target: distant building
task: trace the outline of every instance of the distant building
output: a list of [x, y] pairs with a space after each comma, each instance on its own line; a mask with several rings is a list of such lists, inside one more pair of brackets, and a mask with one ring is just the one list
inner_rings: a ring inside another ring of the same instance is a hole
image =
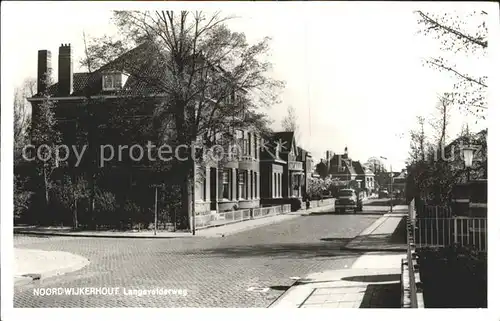
[[361, 165], [362, 164], [358, 161], [352, 161], [353, 167], [356, 172], [356, 179], [359, 183], [359, 187], [362, 189], [369, 195], [374, 191], [375, 187], [375, 181], [373, 172], [368, 168]]
[[331, 155], [331, 158], [327, 159], [328, 176], [332, 178], [337, 179], [348, 182], [356, 179], [357, 174], [354, 168], [351, 160], [348, 155], [348, 151], [347, 146], [344, 151], [344, 154], [340, 155], [335, 154]]

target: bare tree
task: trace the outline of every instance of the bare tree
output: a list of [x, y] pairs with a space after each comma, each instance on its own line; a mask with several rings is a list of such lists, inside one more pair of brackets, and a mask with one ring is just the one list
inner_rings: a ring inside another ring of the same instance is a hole
[[430, 125], [434, 128], [434, 139], [437, 146], [437, 150], [436, 151], [440, 153], [443, 148], [445, 148], [447, 142], [448, 134], [447, 130], [450, 122], [451, 114], [451, 101], [446, 97], [450, 96], [448, 94], [444, 94], [438, 98], [438, 102], [435, 109], [436, 113], [433, 118], [429, 120]]
[[[474, 11], [467, 15], [453, 14], [446, 13], [443, 15], [434, 14], [421, 11], [415, 11], [418, 17], [418, 21], [422, 28], [420, 32], [426, 35], [431, 36], [439, 41], [441, 45], [440, 49], [445, 53], [461, 54], [465, 57], [485, 57], [488, 46], [486, 20], [488, 14], [484, 11]], [[438, 57], [432, 57], [425, 59], [425, 63], [429, 66], [441, 71], [447, 72], [454, 76], [456, 80], [454, 87], [455, 91], [446, 97], [451, 102], [467, 112], [472, 114], [481, 119], [485, 119], [485, 115], [487, 107], [485, 99], [485, 92], [487, 88], [487, 76], [483, 74], [477, 74], [477, 71], [466, 71], [466, 66], [458, 66], [445, 57], [442, 56]]]
[[417, 116], [417, 121], [418, 127], [415, 129], [410, 131], [410, 162], [417, 162], [426, 158], [426, 136], [425, 127], [426, 121], [423, 116]]
[[[37, 153], [37, 157], [35, 157], [36, 166], [39, 173], [42, 176], [45, 196], [45, 205], [48, 207], [50, 203], [50, 191], [54, 186], [52, 176], [53, 172], [59, 166], [55, 156], [58, 151], [57, 147], [61, 140], [61, 134], [56, 126], [57, 122], [55, 115], [55, 110], [56, 104], [47, 91], [40, 93], [43, 100], [33, 111], [33, 115], [29, 132], [31, 143], [35, 146], [41, 146], [45, 144], [46, 148], [41, 148]], [[43, 80], [46, 84], [47, 89], [53, 82], [50, 74], [46, 74]]]
[[[213, 140], [217, 133], [231, 133], [234, 128], [241, 127], [257, 129], [267, 124], [265, 116], [258, 112], [259, 108], [271, 106], [277, 102], [278, 91], [284, 84], [266, 76], [272, 65], [261, 58], [268, 52], [269, 37], [253, 45], [247, 43], [244, 33], [232, 32], [225, 23], [231, 18], [221, 16], [221, 13], [207, 14], [202, 12], [144, 11], [115, 11], [114, 20], [118, 28], [121, 40], [88, 46], [87, 66], [95, 67], [112, 59], [123, 49], [139, 46], [142, 50], [142, 59], [133, 61], [122, 60], [122, 69], [157, 92], [166, 94], [160, 103], [156, 104], [153, 116], [153, 128], [160, 140], [172, 139], [174, 144], [194, 146], [201, 136], [204, 142]], [[181, 155], [188, 160], [178, 163], [179, 177], [184, 177], [182, 197], [183, 210], [190, 218], [193, 212], [194, 176], [195, 160], [189, 155]]]
[[28, 78], [23, 83], [21, 87], [15, 89], [14, 96], [14, 213], [17, 218], [20, 218], [28, 209], [32, 194], [32, 192], [26, 189], [26, 184], [28, 180], [25, 173], [20, 170], [20, 168], [24, 163], [22, 156], [22, 150], [30, 138], [28, 137], [31, 115], [31, 108], [26, 98], [33, 96], [36, 92], [36, 79]]
[[292, 106], [288, 106], [287, 110], [287, 114], [282, 120], [281, 124], [284, 131], [294, 131], [294, 132], [298, 130], [297, 117], [295, 108]]

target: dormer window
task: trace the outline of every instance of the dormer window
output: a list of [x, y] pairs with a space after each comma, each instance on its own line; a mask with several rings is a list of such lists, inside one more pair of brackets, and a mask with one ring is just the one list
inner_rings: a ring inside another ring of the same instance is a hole
[[102, 77], [103, 90], [106, 91], [111, 91], [118, 90], [122, 89], [128, 78], [128, 75], [122, 72], [105, 72]]

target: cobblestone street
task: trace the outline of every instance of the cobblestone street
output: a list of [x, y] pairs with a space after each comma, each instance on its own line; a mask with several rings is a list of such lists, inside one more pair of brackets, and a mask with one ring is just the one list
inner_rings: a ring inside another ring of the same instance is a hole
[[[371, 212], [367, 207], [364, 214], [350, 215], [335, 215], [331, 214], [304, 216], [220, 238], [138, 239], [129, 239], [15, 236], [14, 243], [17, 248], [66, 251], [88, 258], [91, 264], [77, 272], [44, 280], [37, 284], [22, 285], [15, 288], [14, 307], [216, 307], [269, 307], [294, 281], [289, 278], [327, 270], [349, 268], [361, 253], [340, 249], [377, 219], [381, 213]], [[158, 288], [187, 290], [187, 295], [150, 295], [140, 296], [125, 295], [121, 289], [119, 295], [80, 296], [34, 296], [33, 289], [42, 287], [46, 288], [61, 287], [65, 288], [98, 287], [147, 290]], [[248, 291], [249, 287], [271, 288], [266, 292]]]

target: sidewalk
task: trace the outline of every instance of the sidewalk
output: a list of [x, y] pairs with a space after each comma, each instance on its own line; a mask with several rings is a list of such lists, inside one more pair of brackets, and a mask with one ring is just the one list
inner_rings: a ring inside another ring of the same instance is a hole
[[296, 218], [300, 215], [307, 215], [313, 212], [330, 211], [333, 205], [328, 206], [320, 207], [308, 210], [300, 210], [296, 212], [287, 213], [227, 224], [220, 226], [201, 229], [196, 231], [195, 236], [190, 232], [179, 232], [157, 231], [157, 235], [154, 235], [154, 231], [150, 230], [136, 231], [138, 232], [128, 231], [73, 231], [68, 227], [37, 227], [33, 226], [23, 227], [14, 227], [14, 234], [55, 236], [86, 237], [119, 238], [159, 238], [163, 239], [172, 238], [195, 237], [222, 237], [238, 233], [247, 230]]
[[90, 261], [84, 257], [66, 252], [56, 251], [48, 251], [29, 249], [14, 248], [14, 285], [19, 285], [29, 283], [35, 280], [39, 280], [76, 271], [81, 269], [88, 265]]
[[351, 269], [334, 270], [311, 274], [295, 283], [279, 300], [272, 304], [269, 308], [400, 308], [401, 285], [400, 287], [401, 261], [405, 254], [370, 253], [362, 256], [354, 263]]
[[347, 244], [345, 248], [350, 250], [369, 251], [406, 251], [407, 247], [406, 242], [406, 226], [403, 219], [407, 216], [408, 208], [406, 205], [398, 205], [393, 207], [393, 212], [385, 214]]

